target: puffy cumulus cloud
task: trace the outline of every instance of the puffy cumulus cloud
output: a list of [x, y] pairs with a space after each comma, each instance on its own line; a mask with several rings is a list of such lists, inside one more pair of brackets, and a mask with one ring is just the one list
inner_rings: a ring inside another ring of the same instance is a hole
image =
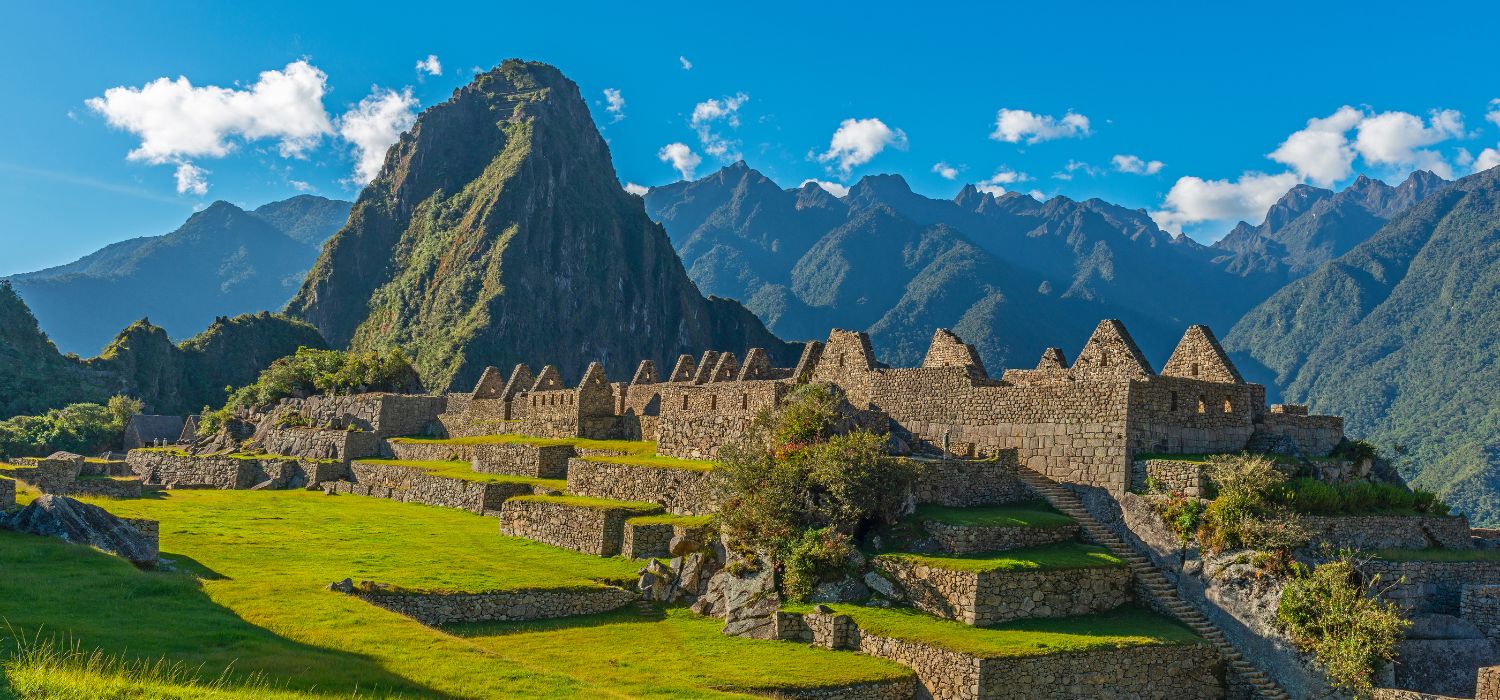
[[940, 161], [932, 166], [931, 172], [938, 174], [941, 177], [948, 180], [955, 180], [958, 174], [958, 169], [945, 163]]
[[208, 190], [208, 183], [206, 177], [210, 172], [187, 162], [178, 163], [175, 173], [176, 189], [179, 194], [191, 194], [201, 196], [206, 194]]
[[1088, 117], [1070, 111], [1061, 118], [1019, 110], [1002, 108], [997, 113], [995, 129], [990, 136], [991, 139], [1013, 143], [1023, 142], [1030, 144], [1057, 139], [1087, 137], [1090, 133], [1090, 123]]
[[1290, 167], [1303, 178], [1325, 187], [1351, 175], [1356, 152], [1349, 142], [1347, 133], [1360, 125], [1366, 114], [1346, 104], [1327, 117], [1309, 119], [1304, 129], [1294, 132], [1266, 157]]
[[1102, 173], [1100, 169], [1085, 162], [1070, 159], [1062, 171], [1057, 172], [1052, 175], [1052, 178], [1065, 181], [1071, 181], [1074, 177], [1076, 173], [1080, 172], [1090, 177], [1096, 177]]
[[1498, 126], [1500, 126], [1500, 99], [1493, 99], [1489, 104], [1489, 110], [1484, 118]]
[[1160, 172], [1166, 164], [1157, 160], [1148, 161], [1136, 155], [1124, 154], [1115, 154], [1111, 160], [1114, 168], [1117, 172], [1142, 175], [1154, 175]]
[[689, 146], [680, 142], [674, 142], [661, 148], [658, 153], [658, 158], [663, 162], [668, 163], [679, 172], [680, 176], [686, 180], [692, 179], [694, 172], [702, 160], [701, 156], [693, 152]]
[[844, 119], [834, 133], [828, 150], [814, 157], [820, 162], [834, 164], [846, 178], [853, 168], [867, 163], [888, 147], [903, 149], [908, 145], [907, 136], [902, 130], [889, 127], [878, 118], [862, 119]]
[[814, 179], [806, 179], [799, 186], [805, 186], [810, 183], [815, 184], [827, 192], [838, 198], [842, 198], [847, 196], [849, 191], [848, 187], [838, 183], [829, 181], [822, 181]]
[[297, 191], [302, 192], [309, 192], [315, 189], [313, 185], [305, 181], [293, 180], [289, 180], [289, 184]]
[[1290, 172], [1273, 175], [1256, 172], [1246, 172], [1236, 180], [1207, 180], [1191, 176], [1179, 178], [1166, 196], [1163, 209], [1149, 213], [1159, 226], [1172, 233], [1181, 233], [1184, 226], [1208, 221], [1225, 220], [1241, 220], [1258, 221], [1272, 205], [1287, 191], [1301, 181], [1298, 175]]
[[1433, 110], [1425, 124], [1420, 117], [1404, 112], [1386, 112], [1364, 118], [1358, 123], [1354, 149], [1370, 164], [1408, 168], [1412, 167], [1431, 170], [1444, 178], [1452, 178], [1452, 169], [1440, 154], [1425, 147], [1465, 135], [1462, 116], [1455, 110]]
[[974, 184], [978, 190], [999, 196], [1005, 193], [1010, 185], [1031, 181], [1033, 178], [1025, 173], [1016, 171], [1002, 166], [993, 176]]
[[417, 62], [415, 68], [419, 75], [441, 76], [443, 72], [442, 64], [436, 55], [429, 54], [426, 58]]
[[1474, 161], [1472, 166], [1475, 173], [1491, 169], [1500, 164], [1500, 151], [1495, 148], [1486, 148], [1480, 152], [1478, 156]]
[[643, 197], [650, 189], [646, 187], [632, 182], [627, 182], [623, 185], [623, 189], [630, 194]]
[[287, 65], [284, 69], [263, 71], [255, 83], [244, 89], [194, 85], [185, 77], [159, 78], [141, 87], [115, 87], [85, 102], [90, 109], [103, 116], [109, 125], [129, 132], [140, 138], [140, 145], [128, 154], [128, 159], [156, 164], [175, 163], [191, 158], [222, 157], [234, 149], [234, 140], [254, 141], [264, 139], [277, 139], [279, 153], [285, 157], [299, 157], [334, 129], [322, 103], [327, 87], [327, 74], [302, 59]]
[[615, 88], [605, 88], [603, 92], [606, 102], [605, 112], [612, 114], [612, 122], [617, 122], [621, 120], [625, 117], [624, 110], [626, 103], [620, 90]]
[[691, 127], [696, 131], [705, 152], [712, 156], [728, 160], [738, 160], [740, 155], [737, 149], [738, 142], [724, 137], [715, 131], [717, 125], [721, 123], [735, 129], [740, 125], [739, 110], [750, 98], [747, 94], [740, 92], [722, 99], [709, 99], [695, 105], [689, 121]]
[[679, 56], [679, 60], [682, 70], [688, 71], [693, 68], [693, 64], [684, 56]]
[[375, 179], [383, 165], [387, 151], [415, 121], [418, 103], [408, 87], [399, 92], [375, 86], [371, 93], [338, 119], [339, 135], [353, 146], [356, 164], [352, 179], [355, 184], [364, 185]]

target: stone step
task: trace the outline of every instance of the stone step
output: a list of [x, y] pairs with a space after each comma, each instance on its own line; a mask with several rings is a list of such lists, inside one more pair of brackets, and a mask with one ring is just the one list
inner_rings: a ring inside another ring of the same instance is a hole
[[916, 607], [929, 614], [980, 627], [1018, 619], [1064, 617], [1102, 612], [1116, 608], [1129, 600], [1131, 577], [1128, 568], [1102, 548], [1075, 543], [1067, 543], [978, 555], [934, 556], [911, 554], [890, 554], [874, 557], [873, 566], [900, 586]]
[[655, 503], [618, 501], [580, 496], [521, 496], [505, 500], [500, 509], [500, 532], [505, 535], [524, 538], [597, 556], [613, 556], [621, 554], [624, 543], [625, 523], [631, 518], [662, 513], [662, 508]]

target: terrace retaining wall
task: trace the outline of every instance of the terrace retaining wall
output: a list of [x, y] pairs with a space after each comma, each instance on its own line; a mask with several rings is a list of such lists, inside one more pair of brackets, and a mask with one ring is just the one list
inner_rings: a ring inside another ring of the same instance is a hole
[[938, 568], [896, 557], [881, 556], [874, 559], [875, 567], [899, 584], [916, 607], [930, 614], [978, 626], [987, 626], [1018, 619], [1074, 616], [1102, 612], [1116, 608], [1129, 600], [1132, 577], [1129, 568], [1120, 567], [974, 572]]
[[575, 449], [568, 445], [484, 444], [473, 446], [471, 458], [474, 470], [482, 472], [517, 475], [542, 478], [564, 478], [568, 475], [569, 461], [576, 453]]
[[419, 468], [406, 466], [356, 462], [350, 465], [352, 481], [332, 481], [334, 491], [465, 510], [477, 514], [498, 510], [507, 498], [535, 493], [534, 486], [517, 483], [486, 483], [433, 475]]
[[575, 458], [569, 460], [567, 468], [568, 492], [577, 495], [614, 500], [657, 503], [674, 515], [705, 515], [715, 511], [710, 471], [631, 465]]
[[1367, 578], [1378, 574], [1383, 588], [1389, 587], [1382, 596], [1396, 603], [1410, 615], [1432, 613], [1460, 615], [1463, 591], [1466, 586], [1500, 584], [1500, 561], [1456, 562], [1424, 561], [1395, 561], [1373, 560], [1360, 565], [1360, 570]]
[[0, 477], [0, 511], [15, 507], [16, 503], [16, 484], [14, 480], [4, 477]]
[[376, 456], [381, 453], [381, 439], [373, 433], [360, 431], [308, 428], [280, 428], [270, 430], [261, 441], [265, 453], [305, 458], [345, 461]]
[[1372, 550], [1385, 549], [1473, 549], [1469, 524], [1466, 517], [1426, 516], [1304, 516], [1302, 520], [1314, 543], [1328, 543], [1337, 548], [1348, 548]]
[[929, 520], [924, 522], [923, 528], [936, 539], [944, 552], [952, 554], [964, 554], [997, 551], [1065, 542], [1075, 539], [1080, 529], [1076, 523], [1054, 527], [999, 526], [956, 525]]
[[1015, 450], [1002, 450], [993, 459], [976, 461], [952, 460], [911, 460], [919, 466], [919, 475], [913, 487], [916, 503], [958, 507], [1003, 504], [1036, 499], [1036, 495], [1019, 480]]
[[602, 556], [612, 556], [622, 553], [624, 522], [628, 517], [641, 514], [624, 510], [589, 507], [551, 501], [512, 500], [505, 501], [500, 510], [500, 530], [502, 534], [530, 539], [584, 553]]
[[441, 625], [450, 623], [537, 620], [607, 612], [629, 605], [639, 599], [639, 595], [631, 591], [615, 587], [567, 589], [530, 589], [479, 593], [443, 592], [410, 593], [354, 592], [355, 596], [371, 604], [412, 618], [426, 625]]

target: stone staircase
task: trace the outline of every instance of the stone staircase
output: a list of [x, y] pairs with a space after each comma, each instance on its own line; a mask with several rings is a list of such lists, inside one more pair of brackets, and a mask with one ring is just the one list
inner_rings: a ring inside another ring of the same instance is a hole
[[1096, 520], [1084, 506], [1077, 496], [1051, 479], [1022, 465], [1018, 470], [1021, 480], [1056, 509], [1078, 521], [1085, 535], [1128, 563], [1142, 589], [1153, 598], [1158, 605], [1212, 644], [1216, 648], [1231, 670], [1252, 689], [1256, 696], [1276, 700], [1291, 700], [1291, 696], [1281, 688], [1265, 673], [1249, 662], [1215, 625], [1196, 608], [1178, 595], [1175, 587], [1148, 558]]

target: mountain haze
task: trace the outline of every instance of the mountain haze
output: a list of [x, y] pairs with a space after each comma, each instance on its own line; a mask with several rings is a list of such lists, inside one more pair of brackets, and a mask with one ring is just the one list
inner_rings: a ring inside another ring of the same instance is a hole
[[318, 327], [331, 344], [359, 349], [395, 347], [407, 351], [429, 387], [471, 387], [486, 365], [555, 363], [566, 376], [577, 378], [590, 360], [601, 360], [614, 377], [628, 376], [640, 359], [654, 359], [661, 368], [681, 353], [763, 347], [781, 364], [795, 362], [795, 350], [770, 334], [759, 320], [734, 301], [703, 297], [689, 279], [662, 228], [647, 217], [639, 199], [622, 191], [608, 153], [576, 85], [550, 65], [509, 60], [455, 92], [449, 101], [430, 107], [388, 152], [381, 174], [363, 191], [345, 227], [332, 238], [288, 310]]

